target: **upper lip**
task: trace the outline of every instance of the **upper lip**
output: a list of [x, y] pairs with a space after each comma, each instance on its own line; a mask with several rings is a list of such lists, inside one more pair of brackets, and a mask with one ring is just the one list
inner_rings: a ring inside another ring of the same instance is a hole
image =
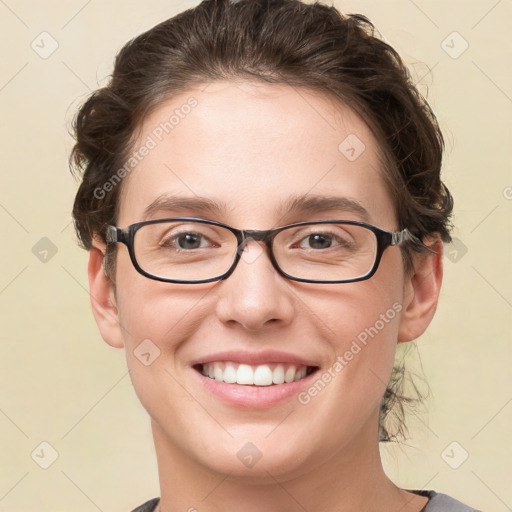
[[297, 355], [281, 351], [267, 350], [258, 352], [236, 351], [227, 351], [219, 352], [204, 356], [191, 362], [192, 366], [200, 364], [223, 361], [228, 361], [243, 364], [256, 365], [274, 363], [285, 363], [298, 366], [310, 366], [314, 367], [319, 366], [316, 362], [304, 358]]

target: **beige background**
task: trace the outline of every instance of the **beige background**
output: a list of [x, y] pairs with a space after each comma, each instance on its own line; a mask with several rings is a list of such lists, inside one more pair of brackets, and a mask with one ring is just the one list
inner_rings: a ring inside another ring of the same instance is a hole
[[[147, 416], [135, 397], [126, 371], [123, 353], [107, 346], [99, 337], [89, 306], [86, 279], [86, 253], [77, 248], [69, 216], [76, 184], [68, 172], [67, 159], [72, 143], [66, 129], [77, 106], [109, 74], [115, 53], [129, 38], [197, 2], [152, 0], [139, 1], [87, 0], [50, 1], [0, 0], [0, 67], [1, 157], [0, 214], [2, 243], [0, 285], [0, 308], [2, 317], [0, 421], [0, 511], [127, 511], [159, 493], [155, 459]], [[503, 512], [512, 508], [510, 427], [512, 416], [511, 356], [512, 339], [512, 175], [510, 168], [512, 96], [511, 39], [512, 4], [510, 0], [448, 1], [351, 1], [335, 3], [344, 11], [366, 14], [406, 60], [437, 113], [448, 143], [443, 177], [455, 195], [457, 244], [445, 258], [445, 281], [437, 316], [417, 347], [432, 393], [427, 414], [411, 422], [413, 439], [401, 446], [384, 449], [387, 469], [400, 485], [412, 488], [435, 488], [487, 511]], [[60, 46], [44, 60], [31, 46], [32, 40], [40, 53], [51, 49], [51, 36]], [[47, 470], [39, 466], [51, 462], [53, 448], [59, 456]], [[466, 451], [470, 457], [456, 469], [464, 457]]]

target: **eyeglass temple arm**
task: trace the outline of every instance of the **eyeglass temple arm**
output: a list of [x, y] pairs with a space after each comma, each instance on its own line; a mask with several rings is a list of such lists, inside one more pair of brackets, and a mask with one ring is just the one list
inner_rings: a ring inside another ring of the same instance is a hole
[[420, 238], [413, 234], [406, 228], [399, 232], [391, 233], [392, 237], [391, 245], [397, 245], [405, 241], [411, 241], [416, 244], [431, 252], [435, 253], [436, 251], [432, 250], [430, 246], [426, 245]]
[[107, 244], [112, 243], [116, 243], [121, 241], [119, 235], [119, 230], [117, 227], [109, 225], [108, 227], [107, 225], [106, 236], [106, 242]]
[[425, 245], [421, 239], [413, 234], [406, 228], [401, 231], [391, 233], [392, 236], [391, 245], [397, 245], [405, 241], [411, 241], [421, 245]]

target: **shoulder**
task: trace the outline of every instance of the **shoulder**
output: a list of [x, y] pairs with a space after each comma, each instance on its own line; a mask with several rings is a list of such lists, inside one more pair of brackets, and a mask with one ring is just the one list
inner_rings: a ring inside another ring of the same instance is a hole
[[445, 494], [434, 492], [436, 491], [414, 491], [418, 494], [429, 497], [429, 500], [422, 512], [482, 512], [465, 504]]
[[132, 512], [154, 512], [159, 502], [160, 498], [154, 498], [134, 509]]

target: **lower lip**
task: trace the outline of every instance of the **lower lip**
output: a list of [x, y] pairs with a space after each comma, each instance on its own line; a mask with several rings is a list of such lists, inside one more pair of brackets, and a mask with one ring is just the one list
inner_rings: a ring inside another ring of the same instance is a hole
[[252, 409], [263, 409], [272, 407], [287, 399], [296, 395], [309, 386], [311, 382], [318, 370], [297, 381], [275, 385], [265, 386], [230, 384], [207, 377], [206, 377], [196, 370], [194, 372], [207, 390], [228, 404], [241, 408]]

